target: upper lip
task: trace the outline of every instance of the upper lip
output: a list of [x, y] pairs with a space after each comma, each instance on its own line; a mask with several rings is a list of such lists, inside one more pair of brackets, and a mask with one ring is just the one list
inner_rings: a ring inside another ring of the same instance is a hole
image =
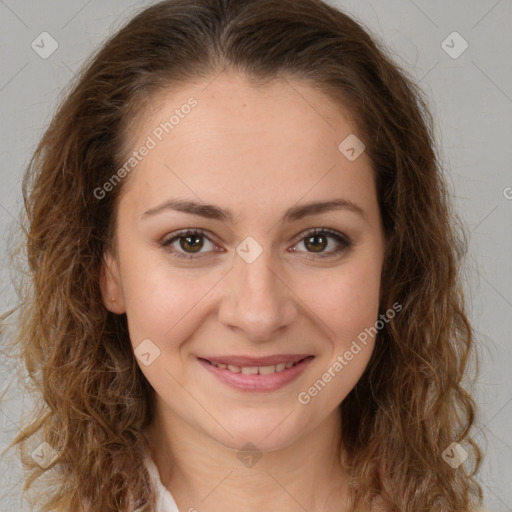
[[281, 363], [293, 362], [297, 362], [307, 357], [311, 356], [311, 354], [280, 354], [271, 356], [261, 357], [237, 356], [223, 356], [213, 357], [215, 356], [200, 358], [201, 359], [205, 359], [211, 362], [219, 364], [225, 364], [242, 367], [257, 366], [269, 366]]

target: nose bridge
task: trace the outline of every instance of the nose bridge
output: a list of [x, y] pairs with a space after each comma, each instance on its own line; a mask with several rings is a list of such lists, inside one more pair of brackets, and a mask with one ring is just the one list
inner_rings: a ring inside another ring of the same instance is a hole
[[[275, 331], [291, 322], [296, 314], [296, 307], [293, 299], [293, 295], [285, 284], [285, 280], [275, 268], [272, 255], [269, 249], [261, 251], [254, 260], [255, 246], [245, 246], [241, 243], [239, 249], [239, 253], [235, 257], [234, 267], [230, 274], [219, 315], [221, 322], [228, 326], [243, 330], [246, 337], [256, 340], [270, 339]], [[251, 257], [245, 257], [252, 252]], [[243, 252], [248, 247], [249, 251]]]
[[276, 293], [278, 294], [279, 283], [283, 286], [277, 272], [272, 267], [272, 257], [267, 250], [264, 256], [263, 252], [254, 262], [247, 262], [240, 257], [236, 264], [238, 277], [244, 293], [241, 297], [247, 300], [249, 297], [252, 301], [260, 302], [271, 305], [271, 303], [276, 302]]

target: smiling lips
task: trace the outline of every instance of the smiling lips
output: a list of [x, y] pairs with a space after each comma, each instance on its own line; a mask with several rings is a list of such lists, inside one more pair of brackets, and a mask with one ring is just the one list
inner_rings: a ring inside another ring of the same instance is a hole
[[257, 358], [241, 356], [226, 356], [202, 358], [218, 368], [227, 369], [235, 373], [268, 375], [276, 372], [280, 372], [284, 370], [292, 367], [302, 360], [310, 356], [307, 354], [283, 354], [279, 355]]
[[243, 366], [229, 365], [221, 363], [210, 363], [219, 368], [223, 369], [227, 369], [232, 372], [246, 374], [246, 375], [253, 374], [267, 375], [282, 371], [287, 368], [290, 368], [296, 364], [292, 362], [285, 363], [278, 363], [277, 365], [259, 366], [250, 367], [248, 366]]
[[270, 391], [280, 388], [300, 375], [314, 356], [306, 354], [284, 354], [273, 356], [255, 358], [240, 356], [229, 356], [198, 358], [201, 364], [208, 370], [227, 384], [246, 391]]

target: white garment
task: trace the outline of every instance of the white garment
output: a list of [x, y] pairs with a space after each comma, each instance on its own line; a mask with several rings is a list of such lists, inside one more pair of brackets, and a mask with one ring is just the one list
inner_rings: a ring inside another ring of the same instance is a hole
[[[162, 484], [158, 469], [152, 458], [147, 455], [145, 462], [157, 495], [157, 503], [155, 512], [179, 512], [179, 510], [174, 499], [168, 489]], [[137, 509], [137, 511], [141, 509]]]
[[[147, 455], [145, 462], [157, 494], [157, 503], [155, 512], [180, 512], [173, 497], [167, 488], [162, 484], [158, 469], [152, 458]], [[483, 508], [482, 508], [474, 512], [488, 512]], [[134, 512], [137, 512], [141, 509], [138, 509]]]

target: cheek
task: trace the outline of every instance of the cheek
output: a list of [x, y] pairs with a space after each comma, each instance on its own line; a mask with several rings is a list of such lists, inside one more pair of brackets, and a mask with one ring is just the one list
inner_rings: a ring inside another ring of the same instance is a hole
[[373, 352], [375, 336], [374, 327], [378, 318], [380, 279], [380, 267], [373, 265], [354, 265], [349, 269], [348, 267], [329, 274], [329, 279], [325, 279], [322, 286], [318, 285], [309, 299], [308, 306], [322, 322], [316, 322], [323, 327], [329, 341], [319, 341], [322, 355], [313, 378], [297, 397], [300, 403], [306, 405], [312, 418], [319, 411], [331, 410], [342, 402], [358, 382], [367, 366]]
[[152, 337], [160, 343], [168, 347], [174, 346], [174, 342], [179, 343], [191, 336], [197, 327], [197, 323], [192, 320], [196, 317], [201, 308], [201, 299], [211, 286], [204, 282], [199, 283], [195, 280], [176, 277], [171, 279], [163, 274], [160, 278], [148, 279], [144, 284], [144, 288], [136, 299], [127, 306], [127, 313], [129, 320], [130, 332], [133, 342], [142, 337]]
[[123, 280], [123, 287], [129, 331], [132, 344], [135, 348], [145, 339], [150, 339], [160, 348], [178, 347], [179, 343], [193, 334], [198, 324], [191, 321], [201, 308], [201, 302], [205, 295], [215, 284], [214, 276], [191, 272], [171, 265], [160, 257], [154, 257], [141, 251], [140, 256], [133, 253], [124, 255], [125, 269]]
[[[378, 317], [380, 282], [380, 267], [375, 264], [364, 264], [364, 262], [358, 262], [352, 265], [341, 266], [335, 270], [331, 270], [325, 278], [315, 280], [316, 285], [311, 282], [305, 286], [302, 296], [308, 298], [306, 302], [317, 317], [321, 319], [329, 337], [337, 348], [341, 348], [347, 345], [369, 326], [373, 326]], [[309, 295], [303, 295], [307, 289]]]

